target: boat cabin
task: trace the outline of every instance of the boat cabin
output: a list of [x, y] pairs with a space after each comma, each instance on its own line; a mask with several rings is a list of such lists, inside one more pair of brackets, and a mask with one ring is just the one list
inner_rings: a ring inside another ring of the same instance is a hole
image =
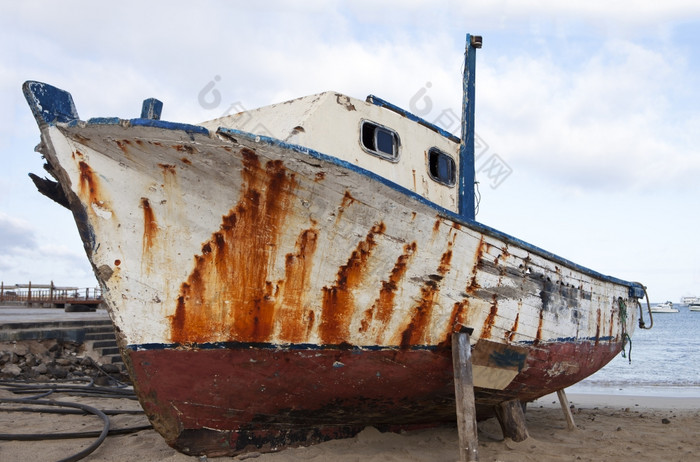
[[376, 97], [370, 95], [366, 101], [351, 98], [336, 92], [330, 91], [227, 116], [200, 124], [214, 132], [220, 126], [278, 139], [291, 144], [299, 145], [342, 160], [372, 172], [415, 193], [444, 208], [457, 213], [459, 199], [458, 182], [460, 142], [459, 138]]

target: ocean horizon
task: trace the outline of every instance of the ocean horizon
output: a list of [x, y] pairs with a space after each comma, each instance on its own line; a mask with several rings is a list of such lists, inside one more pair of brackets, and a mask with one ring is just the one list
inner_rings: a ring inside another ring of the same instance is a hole
[[[679, 313], [653, 313], [653, 327], [648, 330], [637, 327], [631, 337], [631, 344], [627, 344], [624, 355], [620, 354], [603, 368], [589, 377], [566, 389], [573, 393], [589, 393], [661, 396], [678, 397], [700, 397], [700, 336], [697, 331], [700, 327], [700, 312], [689, 311], [686, 305], [674, 304], [675, 308], [680, 309]], [[644, 303], [644, 320], [649, 326], [649, 316]]]

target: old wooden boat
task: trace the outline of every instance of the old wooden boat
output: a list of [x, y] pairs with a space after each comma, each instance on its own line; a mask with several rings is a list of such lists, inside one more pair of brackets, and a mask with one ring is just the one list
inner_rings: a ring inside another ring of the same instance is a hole
[[140, 118], [125, 120], [114, 118], [80, 119], [70, 94], [44, 83], [28, 81], [23, 89], [41, 131], [40, 151], [55, 181], [32, 176], [41, 191], [70, 208], [104, 294], [135, 389], [153, 425], [173, 447], [190, 454], [224, 455], [250, 451], [267, 451], [353, 435], [369, 424], [388, 431], [454, 422], [455, 404], [450, 344], [453, 332], [470, 330], [477, 414], [488, 417], [496, 403], [516, 399], [526, 402], [577, 382], [601, 368], [621, 351], [636, 322], [642, 285], [603, 275], [474, 221], [474, 54], [481, 40], [467, 35], [462, 133], [461, 139], [373, 95], [362, 101], [329, 91], [195, 125], [161, 121], [159, 101], [147, 99]]

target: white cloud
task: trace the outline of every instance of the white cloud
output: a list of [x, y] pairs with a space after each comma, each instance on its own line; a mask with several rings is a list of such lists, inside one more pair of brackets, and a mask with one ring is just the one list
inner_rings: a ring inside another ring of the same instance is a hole
[[28, 249], [32, 249], [36, 247], [36, 239], [34, 233], [33, 227], [26, 221], [9, 216], [7, 214], [0, 212], [0, 255], [14, 254]]
[[[626, 41], [610, 40], [587, 56], [583, 55], [579, 64], [573, 68], [548, 56], [521, 56], [501, 58], [494, 64], [487, 61], [478, 71], [478, 104], [480, 109], [477, 127], [485, 127], [480, 134], [488, 139], [497, 139], [502, 154], [511, 161], [545, 173], [574, 188], [632, 188], [657, 187], [655, 179], [662, 175], [665, 181], [683, 183], [700, 174], [700, 161], [695, 154], [700, 138], [700, 133], [692, 128], [693, 119], [687, 120], [678, 117], [678, 108], [674, 106], [675, 88], [686, 88], [694, 79], [682, 57]], [[691, 98], [700, 99], [700, 94], [696, 91]]]

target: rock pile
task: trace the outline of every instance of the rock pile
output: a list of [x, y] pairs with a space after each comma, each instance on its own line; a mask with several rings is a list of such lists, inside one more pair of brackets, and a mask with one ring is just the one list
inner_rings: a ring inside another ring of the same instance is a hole
[[106, 385], [110, 378], [129, 383], [129, 378], [122, 366], [109, 363], [101, 364], [91, 356], [83, 344], [67, 341], [51, 339], [53, 340], [36, 340], [5, 342], [0, 342], [0, 378], [5, 379], [44, 381], [89, 377], [93, 378], [98, 385]]

